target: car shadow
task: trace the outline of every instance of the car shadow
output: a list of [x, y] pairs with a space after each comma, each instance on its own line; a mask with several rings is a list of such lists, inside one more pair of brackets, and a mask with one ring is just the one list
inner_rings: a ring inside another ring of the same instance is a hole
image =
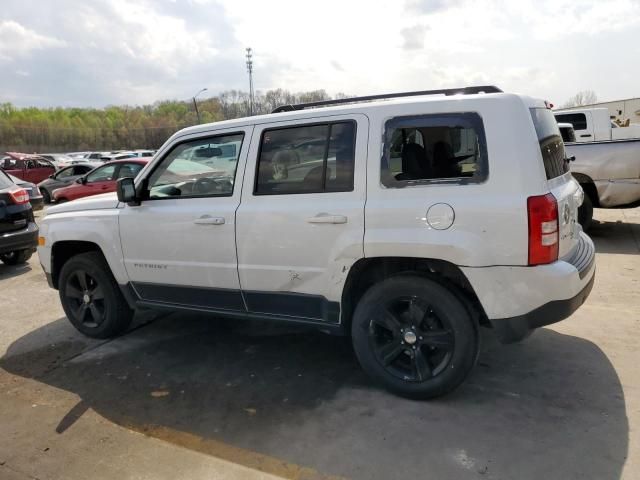
[[[488, 333], [483, 333], [483, 347], [478, 366], [464, 385], [446, 397], [428, 402], [409, 401], [389, 394], [372, 385], [359, 368], [347, 338], [329, 336], [304, 329], [249, 322], [220, 321], [197, 315], [173, 314], [139, 326], [124, 336], [107, 342], [85, 341], [60, 325], [62, 318], [15, 341], [0, 362], [1, 369], [77, 394], [82, 400], [61, 418], [55, 430], [62, 436], [89, 407], [116, 424], [186, 447], [289, 478], [308, 478], [296, 471], [275, 468], [263, 458], [274, 458], [329, 474], [361, 479], [423, 478], [427, 471], [431, 478], [575, 478], [619, 478], [627, 455], [629, 430], [622, 387], [611, 362], [594, 343], [543, 328], [522, 344], [501, 346]], [[62, 341], [52, 342], [51, 330], [68, 332]]]
[[19, 276], [27, 273], [31, 271], [32, 267], [28, 264], [14, 265], [7, 265], [1, 262], [0, 263], [0, 280], [6, 279]]
[[594, 242], [598, 253], [621, 254], [630, 254], [635, 255], [640, 254], [640, 224], [617, 221], [616, 222], [594, 220], [588, 232], [587, 232]]

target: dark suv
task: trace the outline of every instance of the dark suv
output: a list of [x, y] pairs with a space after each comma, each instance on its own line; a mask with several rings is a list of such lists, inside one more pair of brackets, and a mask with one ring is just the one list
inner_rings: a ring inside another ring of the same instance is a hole
[[0, 170], [0, 258], [5, 264], [14, 265], [27, 262], [37, 247], [38, 227], [35, 222], [28, 192], [14, 183], [7, 174]]

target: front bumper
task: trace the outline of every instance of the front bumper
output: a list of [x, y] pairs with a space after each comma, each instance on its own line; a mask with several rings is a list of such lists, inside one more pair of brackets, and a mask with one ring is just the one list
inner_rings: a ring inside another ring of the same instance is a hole
[[503, 343], [511, 343], [516, 342], [525, 338], [535, 329], [558, 322], [567, 318], [575, 312], [587, 299], [593, 287], [595, 279], [594, 273], [587, 284], [578, 294], [571, 298], [563, 300], [555, 300], [539, 307], [534, 310], [523, 315], [509, 318], [491, 320], [492, 326], [499, 340]]
[[35, 222], [30, 222], [26, 228], [21, 230], [0, 234], [0, 254], [8, 253], [19, 250], [30, 249], [35, 252], [38, 242], [38, 227]]

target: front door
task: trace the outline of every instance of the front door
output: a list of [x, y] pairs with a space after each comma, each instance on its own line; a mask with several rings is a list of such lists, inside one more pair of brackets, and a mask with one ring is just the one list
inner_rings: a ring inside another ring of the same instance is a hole
[[237, 241], [240, 282], [248, 310], [254, 313], [301, 318], [317, 321], [338, 322], [342, 286], [352, 264], [363, 256], [364, 212], [366, 191], [365, 174], [367, 155], [368, 121], [364, 115], [343, 115], [292, 122], [280, 122], [256, 127], [245, 175], [242, 201], [237, 214]]
[[[240, 290], [235, 241], [235, 213], [240, 201], [242, 176], [252, 127], [215, 132], [206, 136], [191, 137], [174, 145], [142, 175], [148, 179], [148, 189], [140, 206], [124, 206], [120, 211], [120, 234], [126, 271], [137, 294], [145, 301], [207, 309], [245, 311]], [[230, 144], [237, 145], [235, 157], [223, 157], [222, 147]]]

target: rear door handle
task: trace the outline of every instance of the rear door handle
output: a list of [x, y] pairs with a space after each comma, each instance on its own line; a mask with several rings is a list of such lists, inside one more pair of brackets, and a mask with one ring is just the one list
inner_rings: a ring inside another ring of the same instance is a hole
[[579, 136], [582, 138], [589, 138], [593, 135], [589, 134], [583, 134]]
[[307, 223], [330, 224], [343, 224], [347, 223], [347, 217], [342, 215], [333, 215], [325, 213], [320, 213], [315, 216], [306, 219]]
[[194, 219], [194, 224], [201, 225], [222, 225], [226, 222], [224, 217], [214, 217], [207, 215], [205, 215], [195, 220]]

